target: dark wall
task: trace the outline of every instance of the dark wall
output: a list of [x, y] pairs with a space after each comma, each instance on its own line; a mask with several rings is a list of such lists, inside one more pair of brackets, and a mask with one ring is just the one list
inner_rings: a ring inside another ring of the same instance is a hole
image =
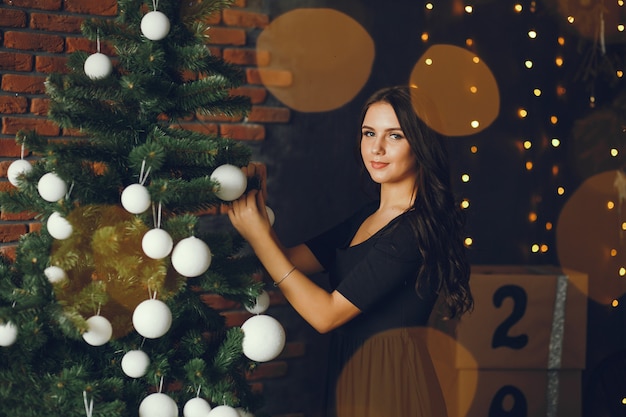
[[[451, 175], [458, 197], [471, 199], [467, 229], [475, 241], [470, 253], [471, 261], [477, 264], [494, 263], [557, 264], [553, 232], [547, 232], [538, 225], [528, 225], [528, 211], [537, 208], [537, 197], [542, 200], [539, 209], [545, 218], [555, 221], [564, 200], [554, 194], [545, 180], [553, 163], [563, 163], [566, 151], [537, 161], [533, 175], [525, 172], [519, 139], [551, 135], [566, 136], [576, 111], [568, 111], [562, 119], [557, 131], [548, 132], [530, 122], [522, 123], [516, 116], [516, 108], [525, 104], [533, 83], [525, 79], [521, 69], [520, 42], [525, 42], [528, 24], [511, 16], [511, 2], [491, 1], [467, 23], [466, 18], [453, 12], [453, 2], [437, 2], [437, 11], [427, 15], [422, 2], [370, 0], [352, 1], [323, 1], [256, 0], [273, 19], [290, 10], [304, 7], [333, 8], [350, 16], [361, 24], [375, 41], [376, 54], [370, 78], [358, 95], [344, 106], [334, 111], [317, 113], [304, 113], [293, 110], [291, 124], [268, 126], [267, 140], [255, 146], [255, 156], [268, 165], [269, 204], [277, 213], [276, 230], [287, 244], [297, 243], [331, 225], [354, 210], [364, 199], [359, 180], [359, 163], [353, 157], [358, 129], [357, 122], [360, 106], [371, 93], [381, 87], [408, 83], [412, 68], [428, 46], [439, 42], [465, 47], [466, 37], [474, 38], [476, 51], [491, 69], [499, 85], [501, 104], [500, 116], [490, 127], [473, 136], [447, 139], [452, 165]], [[551, 250], [544, 254], [531, 254], [529, 248], [533, 241], [549, 242]], [[550, 16], [534, 17], [535, 23], [543, 25], [554, 34], [556, 26]], [[553, 60], [553, 42], [536, 48], [532, 53], [546, 55], [546, 59]], [[543, 104], [533, 104], [535, 113], [555, 109], [553, 99], [543, 99]], [[548, 83], [555, 82], [553, 73], [544, 72], [541, 81], [548, 95], [553, 92]], [[467, 184], [461, 183], [460, 174], [470, 172], [473, 180]], [[430, 34], [430, 42], [423, 43], [419, 37], [426, 29]], [[469, 151], [471, 145], [479, 146], [479, 153], [473, 156]], [[576, 178], [561, 179], [567, 184], [575, 182]]]

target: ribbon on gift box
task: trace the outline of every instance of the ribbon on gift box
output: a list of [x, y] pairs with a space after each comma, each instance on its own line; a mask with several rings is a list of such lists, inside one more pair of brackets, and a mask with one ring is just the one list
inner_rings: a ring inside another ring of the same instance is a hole
[[556, 292], [551, 331], [549, 345], [547, 373], [548, 378], [547, 385], [547, 410], [546, 417], [557, 417], [559, 397], [559, 373], [561, 366], [561, 362], [563, 349], [565, 321], [565, 313], [568, 283], [568, 277], [565, 275], [558, 275], [556, 282]]

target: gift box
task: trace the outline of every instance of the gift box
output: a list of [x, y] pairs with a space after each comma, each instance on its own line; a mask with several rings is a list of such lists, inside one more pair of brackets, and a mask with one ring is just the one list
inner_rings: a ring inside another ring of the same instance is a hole
[[[582, 372], [578, 370], [560, 370], [556, 371], [538, 370], [497, 370], [463, 369], [458, 372], [458, 391], [452, 395], [447, 403], [449, 417], [498, 417], [503, 416], [538, 417], [580, 417], [582, 413], [581, 400], [581, 378]], [[554, 399], [549, 394], [549, 387], [554, 385], [556, 380], [558, 388], [554, 393]], [[475, 385], [474, 389], [468, 388]]]
[[585, 366], [588, 280], [587, 274], [555, 267], [537, 266], [480, 265], [472, 267], [470, 285], [475, 302], [475, 310], [458, 321], [441, 321], [435, 313], [431, 322], [431, 333], [429, 347], [448, 406], [450, 417], [487, 417], [507, 416], [578, 417], [581, 412], [580, 376]]
[[473, 266], [469, 285], [475, 300], [475, 310], [456, 323], [456, 339], [466, 349], [457, 351], [456, 362], [457, 368], [506, 369], [581, 369], [585, 367], [588, 279], [586, 274], [554, 267], [512, 266]]

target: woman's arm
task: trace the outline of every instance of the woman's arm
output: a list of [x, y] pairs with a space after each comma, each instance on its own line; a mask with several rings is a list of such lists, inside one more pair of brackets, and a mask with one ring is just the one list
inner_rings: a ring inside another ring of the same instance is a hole
[[337, 291], [330, 293], [313, 282], [304, 274], [319, 272], [323, 269], [315, 257], [305, 245], [300, 245], [290, 249], [284, 249], [278, 240], [269, 223], [262, 193], [253, 190], [232, 203], [228, 215], [233, 225], [249, 243], [257, 256], [275, 283], [280, 283], [279, 287], [288, 301], [301, 316], [320, 333], [325, 333], [345, 323], [360, 313], [359, 309]]
[[[324, 269], [315, 256], [308, 247], [306, 244], [300, 244], [296, 246], [288, 248], [281, 247], [283, 252], [294, 266], [301, 272], [307, 275], [323, 272]], [[280, 242], [275, 237], [275, 241], [280, 247]]]

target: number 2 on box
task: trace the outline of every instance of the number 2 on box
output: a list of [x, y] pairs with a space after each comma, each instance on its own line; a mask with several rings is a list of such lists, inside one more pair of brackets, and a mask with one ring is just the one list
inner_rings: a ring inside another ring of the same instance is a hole
[[493, 303], [499, 309], [502, 305], [503, 301], [507, 298], [513, 299], [513, 309], [510, 315], [498, 326], [494, 332], [492, 340], [492, 348], [505, 347], [518, 350], [524, 348], [528, 342], [528, 335], [524, 334], [516, 336], [511, 336], [508, 334], [510, 330], [525, 314], [527, 305], [527, 294], [523, 288], [515, 285], [506, 285], [497, 289], [493, 296]]

